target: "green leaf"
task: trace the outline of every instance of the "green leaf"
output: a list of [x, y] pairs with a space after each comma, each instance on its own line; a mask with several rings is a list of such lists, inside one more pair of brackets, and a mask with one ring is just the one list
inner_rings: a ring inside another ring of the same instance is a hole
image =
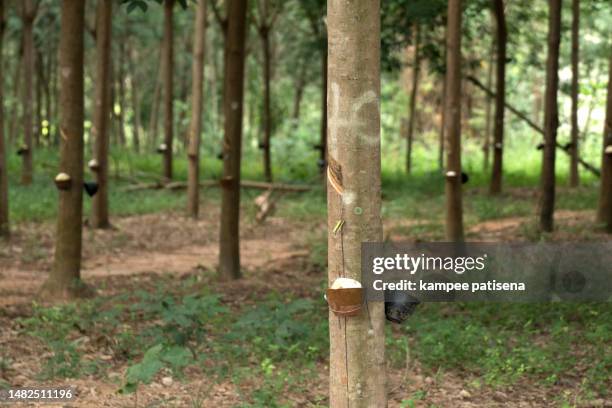
[[144, 383], [149, 383], [157, 373], [163, 366], [163, 363], [160, 359], [160, 354], [162, 350], [162, 344], [155, 345], [146, 351], [142, 361], [128, 368], [126, 378], [127, 384], [133, 384], [135, 385], [141, 382]]
[[185, 347], [177, 346], [173, 346], [163, 351], [161, 358], [164, 362], [168, 363], [173, 369], [178, 369], [182, 368], [186, 366], [193, 361], [193, 356], [189, 349]]

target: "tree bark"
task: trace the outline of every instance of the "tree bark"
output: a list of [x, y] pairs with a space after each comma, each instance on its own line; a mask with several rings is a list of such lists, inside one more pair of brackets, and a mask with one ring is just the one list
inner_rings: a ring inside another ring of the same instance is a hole
[[506, 61], [507, 33], [503, 0], [493, 0], [493, 4], [496, 23], [496, 46], [497, 52], [495, 109], [493, 143], [494, 141], [493, 158], [493, 164], [490, 188], [490, 193], [495, 195], [501, 193], [502, 189], [503, 167], [504, 122], [505, 104], [505, 75]]
[[15, 102], [21, 100], [22, 89], [21, 85], [22, 81], [21, 75], [23, 63], [23, 47], [20, 47], [19, 54], [15, 67], [13, 94], [13, 101], [9, 115], [10, 120], [9, 129], [9, 144], [14, 144], [17, 139], [17, 134], [18, 130], [17, 127], [20, 117], [19, 102]]
[[[381, 207], [380, 104], [380, 5], [378, 0], [355, 0], [348, 5], [342, 0], [329, 0], [327, 6], [329, 68], [328, 106], [329, 130], [328, 156], [329, 160], [327, 189], [328, 195], [328, 278], [330, 286], [339, 276], [361, 280], [361, 242], [382, 241]], [[329, 311], [330, 351], [330, 406], [335, 408], [348, 407], [383, 407], [387, 406], [385, 363], [384, 316], [383, 303], [366, 303], [359, 315], [351, 317], [340, 317]], [[345, 221], [338, 233], [332, 232], [339, 221]]]
[[133, 114], [133, 134], [132, 132], [134, 150], [138, 153], [140, 152], [141, 142], [141, 119], [140, 100], [136, 76], [136, 57], [135, 55], [136, 51], [130, 47], [128, 52], [129, 54], [130, 82], [130, 91]]
[[461, 37], [462, 13], [461, 0], [449, 0], [448, 4], [446, 84], [445, 109], [445, 129], [447, 150], [446, 163], [446, 181], [445, 185], [446, 199], [446, 240], [451, 241], [463, 241], [464, 234], [463, 227], [462, 198], [461, 169]]
[[22, 4], [23, 42], [24, 59], [22, 66], [24, 72], [22, 97], [23, 115], [23, 127], [24, 137], [23, 144], [25, 148], [22, 154], [22, 165], [21, 184], [28, 185], [32, 183], [33, 175], [33, 145], [32, 141], [33, 137], [33, 116], [34, 70], [34, 21], [36, 17], [37, 9], [37, 3], [33, 0], [24, 0]]
[[[151, 109], [150, 112], [148, 128], [148, 139], [149, 147], [157, 147], [159, 125], [158, 127], [159, 120], [158, 122], [160, 103], [162, 86], [163, 74], [162, 69], [158, 70], [157, 78], [155, 85]], [[163, 60], [163, 52], [160, 52], [160, 68]], [[162, 41], [161, 48], [163, 50], [165, 41]]]
[[110, 88], [111, 84], [110, 77], [111, 64], [112, 0], [99, 0], [97, 5], [96, 42], [97, 63], [96, 69], [95, 107], [92, 133], [94, 140], [94, 157], [98, 164], [98, 169], [94, 172], [98, 186], [98, 193], [93, 197], [92, 206], [91, 224], [93, 228], [110, 228], [108, 205], [108, 162], [110, 106]]
[[554, 225], [555, 185], [555, 168], [558, 119], [558, 109], [557, 102], [559, 57], [561, 18], [561, 0], [549, 0], [549, 19], [548, 50], [546, 80], [545, 107], [544, 129], [545, 133], [544, 140], [542, 176], [542, 198], [540, 214], [540, 229], [545, 232], [553, 231]]
[[[491, 129], [492, 99], [493, 99], [489, 94], [485, 94], [486, 102], [485, 125], [484, 135], [483, 152], [484, 159], [483, 162], [483, 169], [485, 172], [489, 170], [491, 148], [490, 150], [491, 133]], [[491, 89], [493, 81], [494, 53], [495, 45], [495, 41], [491, 42], [489, 61], [487, 69], [487, 88]]]
[[[271, 28], [267, 23], [263, 23], [258, 29], [259, 35], [262, 43], [262, 47], [264, 63], [263, 71], [264, 81], [264, 107], [263, 126], [264, 130], [263, 147], [264, 177], [267, 182], [272, 182], [272, 173], [270, 151], [271, 134], [272, 130], [271, 103], [270, 91], [271, 71], [270, 32]], [[267, 10], [265, 15], [259, 16], [262, 20], [267, 19]], [[264, 0], [264, 5], [267, 5], [267, 1]]]
[[440, 119], [438, 147], [438, 166], [440, 170], [444, 169], [445, 140], [445, 118], [446, 108], [445, 104], [446, 98], [446, 92], [447, 88], [446, 83], [446, 74], [441, 77], [442, 87], [440, 109]]
[[203, 91], [204, 75], [204, 62], [206, 38], [206, 20], [207, 4], [206, 0], [199, 0], [196, 13], [193, 44], [192, 83], [192, 99], [191, 120], [189, 136], [188, 157], [189, 164], [188, 171], [188, 186], [187, 190], [188, 200], [188, 214], [194, 218], [198, 218], [199, 206], [199, 155], [202, 124]]
[[[51, 85], [53, 69], [53, 60], [56, 58], [53, 58], [49, 55], [46, 56], [47, 61], [45, 65], [45, 69], [43, 71], [43, 78], [41, 78], [44, 96], [45, 112], [44, 120], [46, 120], [46, 126], [47, 132], [46, 137], [48, 145], [52, 145], [54, 141], [51, 130], [51, 126], [53, 114], [52, 109], [52, 104]], [[48, 51], [52, 46], [48, 43], [47, 43]], [[46, 53], [40, 53], [43, 55]]]
[[602, 163], [601, 175], [600, 194], [598, 206], [598, 221], [604, 223], [608, 232], [612, 233], [612, 50], [609, 59], [609, 75], [607, 91], [606, 116], [604, 125]]
[[[116, 65], [115, 78], [117, 86], [116, 91], [116, 99], [113, 104], [113, 113], [115, 113], [117, 121], [119, 144], [122, 147], [127, 147], [127, 141], [125, 125], [125, 112], [127, 104], [125, 99], [125, 51], [124, 40], [118, 42], [119, 44], [118, 57]], [[119, 107], [119, 112], [117, 113], [114, 109], [115, 102]]]
[[[3, 86], [0, 86], [0, 238], [8, 238], [10, 234], [9, 217], [8, 185], [7, 166], [4, 132], [4, 117], [3, 113], [4, 109], [3, 90]], [[3, 78], [3, 37], [6, 23], [4, 9], [4, 0], [0, 0], [0, 78]]]
[[59, 205], [54, 264], [48, 279], [43, 286], [41, 294], [44, 298], [63, 299], [88, 294], [80, 279], [82, 235], [83, 158], [84, 85], [83, 69], [84, 65], [84, 46], [85, 2], [80, 0], [63, 0], [61, 7], [61, 21], [59, 58], [60, 68], [60, 133], [61, 137], [60, 158], [60, 171], [69, 175], [72, 183], [68, 189], [59, 191]]
[[228, 5], [227, 34], [225, 44], [226, 49], [225, 54], [224, 96], [223, 101], [224, 106], [223, 179], [220, 238], [220, 255], [219, 260], [220, 278], [225, 279], [237, 279], [241, 277], [240, 264], [239, 238], [240, 176], [242, 125], [244, 94], [245, 53], [247, 0], [231, 0]]
[[411, 93], [410, 98], [408, 126], [406, 138], [407, 138], [407, 146], [406, 169], [407, 174], [411, 174], [412, 162], [412, 150], [415, 121], [416, 99], [418, 91], [418, 87], [420, 68], [420, 29], [418, 23], [415, 23], [414, 28], [415, 43], [414, 46], [414, 55], [412, 75]]
[[579, 172], [578, 168], [579, 150], [578, 104], [579, 102], [579, 42], [580, 0], [572, 0], [572, 11], [573, 17], [572, 22], [571, 45], [571, 62], [572, 70], [571, 93], [571, 145], [569, 150], [570, 154], [570, 170], [569, 181], [570, 187], [577, 187], [579, 184]]
[[[52, 65], [51, 86], [52, 113], [50, 119], [50, 137], [53, 142], [54, 146], [59, 146], [60, 141], [59, 130], [59, 85], [58, 87], [59, 79], [59, 62], [56, 57], [51, 59]], [[55, 54], [57, 54], [59, 50], [55, 50]]]
[[172, 171], [173, 145], [173, 8], [175, 0], [164, 0], [164, 42], [162, 68], [163, 72], [164, 100], [164, 141], [166, 148], [163, 154], [163, 177], [169, 180], [173, 177]]

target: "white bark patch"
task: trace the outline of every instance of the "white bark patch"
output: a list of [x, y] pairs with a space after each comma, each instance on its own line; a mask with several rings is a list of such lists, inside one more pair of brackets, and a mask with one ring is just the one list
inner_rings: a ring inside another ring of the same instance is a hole
[[71, 68], [67, 67], [63, 67], [61, 70], [61, 73], [64, 78], [69, 78], [72, 72]]
[[239, 105], [237, 101], [236, 103], [235, 101], [231, 103], [231, 109], [233, 110], [237, 110]]
[[348, 206], [353, 204], [354, 203], [356, 198], [356, 194], [354, 192], [348, 191], [345, 190], [342, 196], [342, 200], [344, 205]]
[[[354, 103], [352, 109], [352, 113], [355, 115], [366, 105], [374, 102], [379, 102], [376, 93], [371, 90], [365, 93], [358, 98]], [[379, 111], [379, 104], [377, 103], [376, 106]]]
[[[340, 86], [334, 82], [331, 85], [331, 99], [330, 97], [331, 106], [328, 125], [329, 135], [328, 147], [331, 155], [337, 156], [337, 143], [340, 129], [361, 128], [367, 128], [367, 122], [359, 115], [362, 108], [368, 104], [375, 103], [377, 111], [380, 112], [380, 100], [376, 92], [372, 90], [367, 91], [353, 101], [351, 105], [350, 113], [347, 115], [342, 115], [340, 111], [340, 103], [341, 93]], [[361, 142], [375, 145], [379, 143], [378, 133], [371, 135], [366, 132], [358, 133]]]

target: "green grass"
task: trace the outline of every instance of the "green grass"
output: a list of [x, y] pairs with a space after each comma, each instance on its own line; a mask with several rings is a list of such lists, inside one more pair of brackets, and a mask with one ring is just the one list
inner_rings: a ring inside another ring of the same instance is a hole
[[612, 363], [612, 354], [609, 345], [612, 340], [612, 309], [608, 303], [522, 304], [427, 304], [418, 311], [401, 330], [389, 337], [391, 349], [399, 350], [394, 359], [397, 364], [402, 364], [405, 336], [410, 336], [412, 355], [432, 373], [440, 369], [466, 371], [475, 376], [484, 384], [495, 386], [511, 385], [520, 380], [528, 379], [546, 386], [556, 384], [564, 378], [582, 378], [584, 390], [591, 395], [608, 395], [609, 368]]
[[[383, 218], [430, 220], [437, 222], [444, 217], [444, 181], [435, 158], [437, 153], [434, 148], [425, 149], [420, 143], [414, 151], [415, 168], [412, 174], [406, 175], [403, 168], [403, 159], [396, 149], [386, 153], [382, 168]], [[110, 155], [110, 208], [112, 215], [130, 215], [172, 210], [182, 210], [185, 206], [185, 194], [181, 192], [147, 190], [127, 192], [123, 189], [135, 181], [148, 182], [159, 178], [161, 162], [159, 155], [151, 152], [134, 153], [127, 149], [113, 149]], [[19, 157], [9, 151], [10, 215], [14, 222], [50, 220], [55, 217], [57, 210], [57, 193], [52, 180], [57, 171], [58, 154], [55, 148], [43, 148], [35, 151], [35, 182], [29, 186], [20, 186], [19, 181], [21, 166]], [[486, 194], [490, 175], [482, 170], [481, 154], [473, 143], [468, 142], [464, 156], [464, 169], [470, 176], [470, 181], [465, 187], [464, 204], [467, 224], [498, 218], [535, 214], [536, 198], [526, 196], [516, 197], [510, 194], [493, 197]], [[316, 166], [317, 156], [305, 139], [295, 140], [279, 136], [273, 152], [275, 161], [274, 171], [275, 181], [323, 186]], [[505, 158], [504, 187], [506, 191], [516, 188], [535, 188], [539, 185], [540, 154], [525, 141], [521, 144], [512, 141]], [[324, 219], [326, 212], [326, 196], [322, 187], [307, 193], [285, 194], [279, 207], [279, 215], [297, 220]], [[563, 189], [557, 199], [557, 209], [583, 210], [595, 208], [598, 192], [598, 180], [588, 173], [582, 172], [582, 188], [574, 190]], [[260, 152], [248, 142], [245, 147], [241, 176], [246, 179], [263, 180]], [[202, 179], [220, 178], [222, 164], [216, 157], [216, 150], [208, 145], [202, 153]], [[187, 161], [181, 150], [174, 157], [174, 180], [187, 180]], [[567, 158], [560, 152], [557, 173], [560, 190], [567, 184]], [[204, 199], [219, 200], [219, 190], [212, 188], [202, 193]], [[246, 190], [243, 196], [245, 200], [250, 200], [258, 193]], [[84, 197], [84, 213], [88, 215], [91, 199]], [[597, 152], [589, 152], [588, 159], [597, 165]], [[86, 169], [85, 178], [92, 179], [91, 173]]]
[[[39, 377], [46, 379], [92, 376], [103, 378], [112, 367], [91, 357], [92, 347], [82, 342], [83, 336], [100, 339], [103, 349], [112, 354], [114, 361], [127, 363], [129, 368], [118, 386], [123, 392], [132, 392], [139, 383], [149, 383], [163, 369], [172, 371], [175, 378], [183, 380], [186, 367], [193, 367], [213, 381], [232, 381], [241, 392], [245, 407], [265, 407], [286, 406], [282, 396], [288, 391], [306, 393], [309, 381], [316, 380], [320, 362], [326, 362], [328, 346], [327, 309], [322, 299], [295, 298], [291, 295], [272, 292], [255, 303], [244, 302], [229, 309], [218, 297], [195, 288], [196, 278], [179, 283], [163, 278], [155, 288], [55, 307], [35, 307], [32, 317], [20, 320], [25, 334], [36, 338], [52, 353], [43, 360]], [[465, 304], [423, 304], [404, 326], [387, 326], [387, 357], [392, 367], [403, 369], [408, 349], [412, 359], [417, 359], [428, 375], [435, 376], [442, 371], [454, 372], [470, 380], [468, 387], [506, 387], [525, 380], [546, 388], [565, 383], [565, 379], [579, 379], [582, 399], [607, 397], [612, 354], [608, 346], [612, 340], [612, 310], [608, 304]], [[252, 386], [253, 377], [261, 381], [254, 390]]]

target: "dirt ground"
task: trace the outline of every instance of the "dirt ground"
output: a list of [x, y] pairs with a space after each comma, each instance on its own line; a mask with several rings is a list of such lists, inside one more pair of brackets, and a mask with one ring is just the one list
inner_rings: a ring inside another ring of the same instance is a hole
[[[206, 208], [201, 219], [196, 222], [179, 214], [167, 213], [113, 219], [115, 228], [105, 231], [84, 230], [83, 279], [97, 289], [99, 295], [109, 295], [142, 287], [162, 277], [182, 278], [198, 274], [203, 270], [215, 270], [217, 259], [218, 210]], [[51, 268], [54, 227], [52, 223], [18, 225], [11, 244], [0, 249], [0, 350], [11, 350], [12, 366], [0, 372], [5, 381], [14, 386], [42, 385], [34, 378], [40, 367], [41, 353], [25, 340], [13, 323], [15, 317], [28, 316], [32, 301]], [[273, 217], [261, 225], [244, 223], [241, 246], [244, 277], [240, 282], [222, 283], [210, 280], [214, 292], [240, 299], [241, 294], [265, 293], [269, 289], [296, 291], [295, 282], [299, 280], [306, 296], [315, 297], [324, 272], [312, 268], [308, 261], [309, 249], [303, 232], [314, 227]], [[76, 387], [78, 397], [76, 401], [57, 405], [44, 403], [44, 407], [235, 407], [241, 402], [240, 392], [232, 382], [217, 383], [207, 380], [196, 370], [187, 369], [185, 380], [159, 380], [142, 387], [135, 394], [126, 396], [117, 393], [126, 368], [125, 363], [113, 361], [111, 356], [98, 356], [108, 360], [109, 374], [106, 379], [83, 378], [61, 382]], [[397, 407], [418, 390], [427, 390], [426, 399], [416, 402], [416, 407], [435, 405], [439, 407], [554, 407], [562, 388], [543, 388], [526, 381], [503, 389], [469, 388], [470, 375], [460, 373], [444, 373], [434, 377], [426, 376], [416, 362], [410, 361], [405, 369], [389, 369], [390, 407]], [[527, 218], [512, 218], [485, 222], [469, 228], [470, 235], [485, 242], [521, 236], [520, 229], [531, 220]], [[293, 407], [311, 407], [327, 395], [327, 366], [320, 362], [320, 375], [309, 384], [307, 395], [299, 394], [287, 396]], [[587, 212], [562, 212], [557, 215], [558, 223], [567, 225], [589, 222], [591, 214]], [[612, 401], [594, 401], [584, 406], [612, 406]], [[575, 385], [564, 384], [562, 390], [581, 387], [577, 380]], [[324, 221], [317, 226], [324, 238]], [[393, 239], [411, 239], [393, 235]], [[255, 378], [252, 387], [258, 387]], [[46, 385], [59, 385], [51, 382]]]

